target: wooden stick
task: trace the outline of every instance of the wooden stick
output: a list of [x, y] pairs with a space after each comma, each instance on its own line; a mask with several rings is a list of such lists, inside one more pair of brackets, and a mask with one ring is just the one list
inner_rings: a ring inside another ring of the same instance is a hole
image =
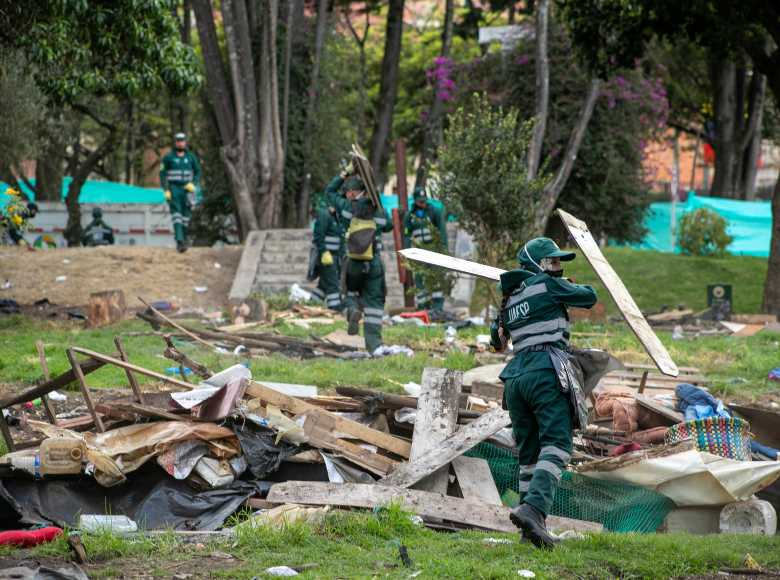
[[170, 384], [188, 390], [193, 390], [193, 385], [149, 370], [111, 357], [103, 354], [86, 349], [77, 347], [69, 347], [73, 352], [87, 356], [93, 359], [125, 369], [129, 369], [138, 374], [159, 380], [166, 384]]
[[207, 367], [197, 362], [178, 350], [174, 345], [169, 334], [165, 334], [163, 337], [169, 347], [163, 352], [163, 356], [178, 363], [181, 366], [188, 368], [203, 379], [207, 379], [215, 374]]
[[[130, 369], [125, 369], [126, 375], [129, 381], [132, 390], [136, 398], [136, 401], [143, 405], [145, 404], [142, 392], [134, 374]], [[114, 341], [120, 355], [122, 361], [129, 363], [129, 359], [122, 342], [121, 338], [116, 337]]]
[[14, 452], [17, 450], [17, 446], [15, 444], [11, 435], [9, 427], [6, 421], [5, 416], [2, 412], [3, 409], [0, 409], [0, 431], [1, 431], [9, 451], [10, 452]]
[[154, 313], [169, 324], [189, 336], [193, 339], [202, 344], [209, 347], [210, 349], [214, 349], [214, 345], [200, 338], [194, 334], [186, 330], [181, 326], [171, 320], [162, 314], [157, 310], [141, 298], [139, 296], [138, 299], [150, 309]]
[[[42, 395], [41, 398], [45, 412], [50, 423], [55, 426], [59, 426], [56, 416], [56, 413], [50, 400], [48, 395]], [[50, 378], [49, 372], [44, 349], [43, 340], [36, 340], [36, 345], [44, 374], [44, 382], [48, 382]]]
[[648, 370], [645, 370], [641, 378], [640, 384], [637, 391], [638, 394], [643, 394], [648, 376], [649, 372]]
[[86, 405], [94, 421], [96, 429], [100, 433], [105, 432], [105, 428], [100, 417], [95, 408], [94, 402], [92, 398], [91, 393], [77, 359], [73, 347], [69, 347], [66, 352], [86, 403]]

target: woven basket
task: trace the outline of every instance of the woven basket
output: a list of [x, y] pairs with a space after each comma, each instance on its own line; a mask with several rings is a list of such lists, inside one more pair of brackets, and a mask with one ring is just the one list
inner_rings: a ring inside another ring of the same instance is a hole
[[681, 423], [669, 428], [664, 435], [665, 444], [675, 443], [688, 439], [694, 439], [697, 450], [721, 456], [726, 458], [747, 461], [751, 461], [750, 444], [750, 439], [748, 435], [749, 425], [747, 421], [737, 418], [712, 417]]

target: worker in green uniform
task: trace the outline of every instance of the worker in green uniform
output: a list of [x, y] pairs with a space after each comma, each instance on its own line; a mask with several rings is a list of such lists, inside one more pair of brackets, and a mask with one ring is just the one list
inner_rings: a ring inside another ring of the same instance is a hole
[[[404, 248], [411, 248], [413, 239], [423, 245], [419, 246], [440, 253], [448, 251], [448, 243], [446, 225], [446, 220], [438, 209], [429, 204], [425, 188], [418, 187], [413, 190], [413, 199], [414, 205], [404, 217]], [[414, 276], [414, 284], [417, 291], [416, 301], [418, 308], [426, 310], [442, 310], [445, 298], [443, 290], [435, 289], [429, 294], [423, 285], [423, 275], [417, 272]], [[440, 235], [441, 247], [427, 247], [428, 244], [432, 244], [434, 240], [432, 233], [433, 228], [437, 229]]]
[[[326, 193], [329, 202], [349, 225], [346, 242], [346, 258], [342, 267], [341, 292], [344, 297], [342, 302], [349, 323], [348, 334], [356, 336], [359, 332], [359, 323], [364, 313], [364, 336], [368, 352], [373, 353], [382, 343], [382, 320], [387, 290], [383, 265], [380, 254], [382, 244], [381, 233], [392, 231], [394, 225], [383, 209], [375, 206], [368, 197], [364, 183], [357, 176], [348, 177], [355, 172], [352, 162], [342, 173], [334, 178], [327, 188]], [[343, 196], [338, 193], [343, 184], [344, 188]], [[361, 313], [360, 302], [364, 308]]]
[[583, 401], [577, 399], [579, 388], [567, 363], [570, 332], [567, 306], [590, 308], [597, 302], [597, 293], [591, 286], [575, 284], [564, 277], [561, 261], [574, 260], [574, 252], [561, 251], [553, 241], [547, 238], [537, 238], [528, 242], [518, 254], [521, 269], [509, 271], [501, 275], [500, 289], [503, 297], [499, 313], [491, 328], [491, 348], [499, 353], [507, 349], [507, 337], [511, 337], [514, 355], [500, 376], [505, 385], [505, 398], [519, 452], [520, 473], [519, 482], [520, 503], [509, 517], [523, 532], [525, 537], [538, 547], [553, 547], [556, 539], [547, 532], [545, 521], [553, 503], [555, 491], [573, 451], [573, 428], [584, 428]]
[[[14, 224], [10, 224], [7, 232], [4, 236], [6, 242], [10, 245], [26, 246], [30, 244], [25, 240], [23, 231], [14, 226]], [[21, 210], [22, 212], [21, 217], [25, 220], [29, 220], [35, 217], [39, 209], [37, 205], [33, 202], [26, 203], [26, 208]]]
[[197, 204], [197, 196], [195, 188], [199, 181], [201, 172], [199, 163], [195, 155], [187, 150], [186, 134], [178, 132], [175, 136], [174, 150], [164, 156], [159, 174], [161, 183], [164, 190], [164, 198], [168, 201], [174, 227], [178, 252], [184, 252], [187, 248], [185, 241], [187, 228], [190, 220], [191, 207]]
[[312, 297], [326, 303], [327, 307], [340, 312], [343, 308], [339, 291], [341, 265], [344, 253], [343, 248], [344, 232], [342, 226], [342, 220], [335, 208], [331, 206], [321, 211], [316, 218], [312, 240], [312, 244], [316, 247], [319, 258], [319, 281], [317, 286], [312, 292]]
[[93, 219], [85, 229], [82, 239], [82, 245], [91, 247], [105, 245], [114, 245], [114, 240], [113, 229], [104, 222], [102, 218], [102, 210], [98, 207], [94, 207], [92, 213]]

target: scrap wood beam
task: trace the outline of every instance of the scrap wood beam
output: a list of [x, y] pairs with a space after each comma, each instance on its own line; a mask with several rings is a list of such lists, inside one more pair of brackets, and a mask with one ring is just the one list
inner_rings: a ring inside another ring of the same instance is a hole
[[411, 451], [411, 445], [407, 442], [334, 414], [297, 398], [286, 395], [253, 380], [246, 390], [246, 394], [291, 412], [296, 415], [319, 413], [326, 415], [332, 421], [336, 430], [353, 436], [365, 442], [407, 458]]
[[[269, 492], [267, 499], [268, 503], [291, 503], [321, 506], [327, 505], [372, 508], [401, 501], [403, 508], [428, 517], [440, 518], [490, 530], [514, 533], [519, 531], [510, 521], [509, 516], [511, 509], [507, 507], [488, 505], [481, 502], [452, 497], [425, 491], [406, 489], [380, 484], [371, 485], [346, 483], [340, 484], [304, 481], [290, 481], [274, 485]], [[601, 524], [553, 516], [548, 516], [546, 521], [548, 530], [553, 531], [575, 530], [581, 532], [602, 532], [604, 528]]]
[[106, 355], [86, 349], [77, 347], [71, 347], [72, 351], [100, 362], [116, 366], [150, 378], [154, 378], [159, 380], [166, 384], [169, 384], [187, 390], [195, 389], [195, 385], [151, 371], [142, 367], [113, 358], [109, 355]]
[[[679, 372], [667, 351], [639, 310], [623, 283], [604, 257], [584, 222], [559, 209], [558, 212], [569, 232], [587, 260], [609, 292], [624, 318], [661, 373], [676, 378]], [[487, 281], [498, 282], [504, 270], [472, 262], [417, 248], [410, 248], [398, 252], [409, 260], [481, 278]]]
[[501, 429], [512, 424], [508, 412], [500, 408], [496, 408], [469, 424], [461, 427], [455, 434], [436, 445], [431, 447], [412, 461], [380, 480], [382, 484], [403, 487], [410, 487], [449, 463], [453, 460], [471, 449]]

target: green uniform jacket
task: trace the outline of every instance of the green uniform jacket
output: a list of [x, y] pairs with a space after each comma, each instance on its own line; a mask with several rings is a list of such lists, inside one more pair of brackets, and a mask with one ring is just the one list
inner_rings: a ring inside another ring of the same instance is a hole
[[430, 228], [435, 226], [439, 231], [444, 249], [448, 251], [448, 242], [446, 226], [446, 220], [442, 215], [440, 211], [429, 203], [423, 211], [423, 217], [417, 215], [418, 208], [414, 205], [404, 217], [404, 248], [411, 248], [411, 239], [415, 239], [420, 242], [428, 244], [433, 241]]
[[328, 208], [326, 208], [319, 213], [316, 219], [313, 233], [312, 242], [317, 248], [320, 258], [326, 251], [330, 251], [333, 255], [334, 259], [341, 257], [344, 253], [344, 230], [342, 226], [343, 221], [338, 219], [337, 215]]
[[[330, 205], [334, 207], [346, 221], [345, 225], [346, 227], [353, 216], [352, 209], [352, 202], [341, 196], [338, 192], [345, 180], [340, 175], [335, 177], [326, 189], [326, 194]], [[376, 250], [371, 263], [374, 264], [380, 263], [380, 253], [382, 245], [381, 240], [381, 232], [388, 232], [393, 230], [393, 223], [384, 210], [380, 208], [376, 208], [373, 218], [377, 226], [376, 233]], [[372, 206], [371, 202], [366, 196], [356, 201], [363, 208], [367, 208]]]
[[170, 186], [181, 186], [190, 183], [197, 185], [200, 179], [201, 169], [198, 161], [194, 154], [186, 150], [181, 158], [174, 150], [166, 154], [162, 161], [159, 175], [162, 186], [164, 190], [170, 189]]
[[[554, 368], [548, 353], [543, 351], [523, 350], [540, 344], [549, 344], [565, 351], [569, 345], [570, 329], [567, 306], [590, 308], [597, 302], [597, 292], [588, 285], [573, 284], [564, 278], [554, 278], [546, 274], [537, 274], [524, 270], [514, 270], [501, 275], [501, 287], [511, 288], [511, 292], [504, 314], [504, 333], [507, 338], [511, 336], [514, 356], [499, 377], [504, 380], [522, 375], [528, 372]], [[491, 345], [500, 350], [501, 345], [498, 333], [498, 318], [491, 326]]]
[[82, 242], [83, 246], [113, 245], [115, 240], [114, 241], [113, 229], [109, 226], [101, 219], [93, 219], [93, 220], [84, 231]]

